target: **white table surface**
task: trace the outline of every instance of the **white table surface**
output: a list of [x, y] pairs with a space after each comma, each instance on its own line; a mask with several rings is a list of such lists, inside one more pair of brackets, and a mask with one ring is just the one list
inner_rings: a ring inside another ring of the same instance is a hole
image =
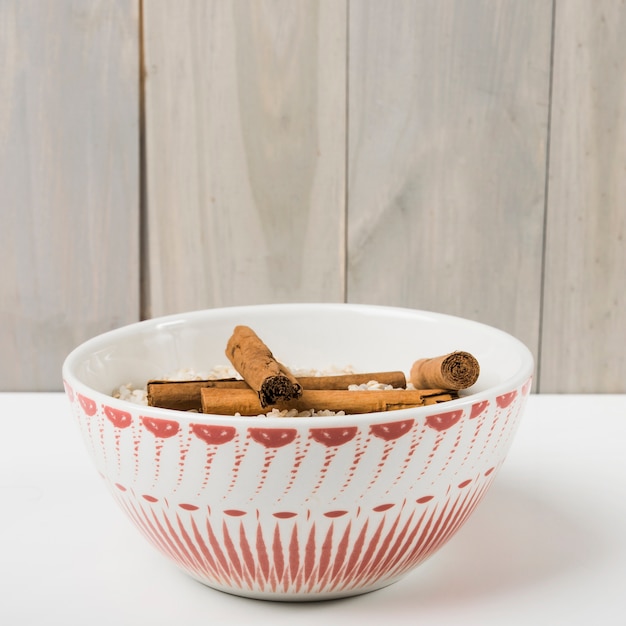
[[531, 396], [513, 447], [494, 484], [470, 520], [442, 550], [401, 581], [382, 590], [354, 598], [316, 603], [274, 603], [245, 599], [218, 592], [192, 580], [152, 549], [112, 500], [88, 458], [61, 393], [0, 393], [0, 622], [3, 626], [34, 625], [179, 625], [236, 624], [303, 626], [325, 624], [384, 625], [388, 624], [463, 625], [626, 625], [626, 396]]

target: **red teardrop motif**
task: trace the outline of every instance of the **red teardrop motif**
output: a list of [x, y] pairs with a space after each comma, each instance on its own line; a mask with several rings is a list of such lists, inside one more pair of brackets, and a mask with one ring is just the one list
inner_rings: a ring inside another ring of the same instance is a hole
[[141, 417], [141, 420], [147, 430], [157, 437], [162, 438], [168, 438], [177, 434], [180, 429], [179, 423], [175, 421], [149, 417]]
[[463, 414], [463, 410], [455, 410], [426, 417], [426, 425], [438, 431], [442, 431], [451, 427], [459, 421]]
[[370, 426], [371, 433], [376, 436], [387, 441], [397, 439], [407, 433], [412, 427], [414, 423], [414, 419], [409, 419], [400, 421], [382, 424], [375, 424]]
[[479, 402], [472, 405], [469, 419], [474, 419], [484, 411], [489, 403], [488, 399], [483, 401]]
[[249, 428], [248, 432], [251, 438], [256, 442], [268, 448], [278, 448], [290, 444], [296, 437], [297, 433], [297, 429], [286, 428], [282, 429], [276, 428]]
[[81, 407], [86, 415], [91, 416], [95, 415], [97, 408], [95, 401], [81, 394], [77, 394], [78, 399]]
[[191, 430], [193, 434], [209, 445], [221, 445], [230, 441], [235, 437], [236, 431], [235, 427], [230, 426], [195, 424], [191, 424]]
[[63, 380], [63, 383], [65, 391], [71, 403], [74, 401], [74, 393], [72, 388], [67, 381]]
[[517, 394], [516, 390], [496, 397], [497, 405], [502, 408], [505, 408], [509, 406], [515, 398]]
[[106, 416], [112, 424], [116, 427], [121, 429], [126, 428], [131, 424], [132, 419], [130, 413], [117, 409], [108, 406], [104, 406], [104, 412]]
[[328, 447], [333, 447], [345, 444], [351, 440], [356, 436], [358, 430], [357, 427], [334, 427], [332, 428], [311, 428], [309, 432], [312, 439]]

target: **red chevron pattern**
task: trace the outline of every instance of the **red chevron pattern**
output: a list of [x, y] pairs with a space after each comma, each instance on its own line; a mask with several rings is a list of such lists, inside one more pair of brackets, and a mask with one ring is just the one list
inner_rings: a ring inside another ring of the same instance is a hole
[[[457, 531], [482, 498], [492, 480], [493, 472], [487, 476], [462, 481], [448, 500], [428, 506], [429, 498], [376, 507], [378, 515], [365, 510], [330, 512], [326, 514], [328, 521], [324, 526], [308, 512], [273, 514], [274, 521], [259, 519], [261, 514], [257, 509], [248, 512], [228, 510], [214, 513], [183, 504], [173, 507], [144, 498], [144, 503], [127, 489], [117, 484], [112, 490], [118, 502], [139, 529], [155, 547], [195, 577], [208, 585], [253, 593], [264, 592], [298, 594], [345, 592], [355, 588], [364, 590], [390, 582], [413, 568], [436, 551]], [[473, 483], [473, 489], [465, 489]]]

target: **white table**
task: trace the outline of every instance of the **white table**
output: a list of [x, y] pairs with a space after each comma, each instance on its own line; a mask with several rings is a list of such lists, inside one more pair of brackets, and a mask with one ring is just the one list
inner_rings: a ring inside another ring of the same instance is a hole
[[85, 626], [239, 624], [300, 626], [326, 624], [379, 625], [383, 624], [472, 625], [626, 625], [626, 396], [531, 396], [525, 416], [509, 456], [490, 491], [467, 524], [439, 553], [398, 583], [379, 591], [354, 598], [318, 603], [274, 603], [244, 599], [215, 591], [190, 579], [153, 550], [113, 502], [88, 459], [62, 393], [0, 393], [0, 622], [3, 626], [36, 625]]

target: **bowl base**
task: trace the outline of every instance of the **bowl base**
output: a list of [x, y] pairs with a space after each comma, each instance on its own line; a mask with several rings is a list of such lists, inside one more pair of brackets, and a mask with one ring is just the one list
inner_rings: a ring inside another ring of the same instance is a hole
[[273, 602], [294, 602], [298, 603], [309, 602], [319, 602], [337, 600], [362, 595], [380, 590], [401, 580], [404, 576], [398, 576], [375, 583], [366, 587], [338, 590], [299, 592], [288, 591], [284, 592], [264, 590], [239, 589], [231, 587], [222, 586], [187, 573], [189, 577], [211, 589], [243, 598]]

